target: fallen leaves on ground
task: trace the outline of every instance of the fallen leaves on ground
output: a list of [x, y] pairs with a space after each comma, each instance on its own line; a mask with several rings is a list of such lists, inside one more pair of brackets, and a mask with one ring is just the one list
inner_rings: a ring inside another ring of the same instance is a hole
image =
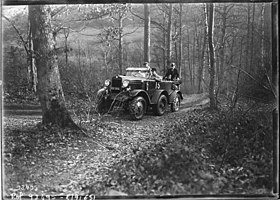
[[74, 193], [80, 194], [111, 195], [109, 194], [150, 195], [193, 194], [266, 193], [270, 192], [271, 185], [272, 161], [271, 121], [268, 112], [252, 112], [243, 116], [242, 113], [231, 116], [225, 110], [215, 111], [204, 109], [189, 112], [167, 113], [163, 116], [155, 116], [149, 113], [140, 121], [132, 121], [127, 114], [120, 112], [102, 116], [95, 115], [90, 121], [81, 123], [82, 127], [87, 129], [87, 137], [82, 137], [80, 133], [69, 129], [62, 129], [52, 126], [42, 126], [39, 118], [8, 116], [4, 118], [5, 148], [5, 190], [7, 194], [17, 191], [21, 185], [31, 185], [36, 186], [36, 191], [31, 191], [27, 186], [19, 189], [27, 195], [32, 192], [56, 195]]

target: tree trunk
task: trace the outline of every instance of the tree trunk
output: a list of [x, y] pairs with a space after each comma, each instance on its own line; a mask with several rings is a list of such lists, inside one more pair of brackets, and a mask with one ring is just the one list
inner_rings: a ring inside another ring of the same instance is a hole
[[251, 29], [251, 37], [250, 52], [250, 56], [251, 54], [250, 59], [249, 72], [252, 73], [252, 71], [254, 68], [253, 69], [253, 64], [254, 48], [254, 31], [255, 33], [254, 28], [255, 8], [255, 4], [253, 4], [252, 16]]
[[32, 16], [30, 19], [31, 30], [33, 38], [33, 42], [35, 55], [35, 61], [38, 71], [38, 92], [40, 103], [41, 103], [43, 119], [42, 120], [43, 124], [54, 124], [60, 127], [69, 127], [73, 128], [78, 129], [78, 127], [73, 121], [70, 116], [70, 115], [65, 106], [65, 100], [60, 79], [57, 57], [55, 49], [55, 39], [53, 34], [51, 31], [51, 24], [50, 7], [42, 5], [29, 5], [30, 11], [29, 15]]
[[34, 51], [33, 46], [32, 36], [31, 29], [30, 21], [30, 17], [28, 17], [29, 22], [29, 26], [28, 43], [28, 48], [29, 52], [27, 52], [28, 68], [29, 84], [31, 89], [35, 92], [37, 91], [37, 86], [38, 82], [37, 77], [37, 69], [35, 65]]
[[150, 19], [150, 8], [149, 4], [144, 4], [144, 13], [145, 17], [144, 26], [144, 61], [146, 62], [150, 62], [150, 22], [151, 24]]
[[248, 68], [248, 63], [249, 65], [248, 60], [249, 56], [250, 44], [249, 40], [250, 38], [250, 21], [251, 21], [250, 17], [251, 11], [250, 13], [251, 8], [250, 10], [250, 5], [248, 2], [247, 11], [247, 39], [246, 43], [247, 43], [246, 49], [245, 62], [245, 69], [246, 71], [250, 70]]
[[215, 109], [217, 108], [217, 102], [215, 96], [215, 59], [213, 43], [214, 22], [214, 5], [213, 3], [209, 3], [208, 5], [207, 3], [207, 10], [206, 14], [207, 16], [207, 20], [206, 20], [208, 24], [207, 30], [208, 34], [208, 40], [210, 65], [209, 69], [210, 79], [209, 88], [210, 104], [210, 108]]
[[179, 61], [178, 66], [179, 64], [178, 68], [179, 66], [179, 75], [181, 78], [182, 68], [182, 57], [183, 51], [182, 36], [182, 11], [183, 13], [182, 9], [183, 5], [184, 4], [180, 3], [179, 12], [180, 12], [179, 17]]
[[190, 81], [190, 86], [192, 83], [192, 72], [191, 65], [190, 50], [190, 42], [189, 31], [187, 28], [187, 35], [188, 41], [187, 45], [188, 53], [188, 63], [189, 67], [188, 65], [189, 69], [189, 73]]
[[[163, 72], [166, 73], [167, 69], [167, 60], [166, 62], [167, 58], [167, 32], [163, 30], [163, 48], [164, 46], [163, 51]], [[167, 14], [163, 13], [163, 21], [166, 22], [166, 15]], [[165, 26], [165, 23], [164, 24]]]
[[[203, 91], [203, 87], [201, 87], [202, 81], [202, 80], [204, 76], [203, 71], [204, 73], [203, 67], [205, 62], [203, 61], [205, 60], [204, 57], [206, 45], [207, 35], [207, 23], [205, 23], [204, 30], [203, 45], [202, 43], [201, 56], [199, 62], [198, 75], [197, 82], [198, 88], [197, 93], [202, 93]], [[205, 14], [204, 17], [206, 18]], [[205, 11], [204, 13], [206, 14]]]
[[[10, 19], [3, 15], [1, 16], [8, 21], [12, 26], [15, 30], [19, 37], [24, 47], [25, 51], [27, 55], [27, 80], [29, 84], [30, 89], [36, 92], [37, 88], [37, 74], [36, 67], [34, 61], [33, 51], [32, 36], [30, 22], [30, 17], [28, 17], [28, 24], [29, 28], [28, 33], [28, 41], [25, 41], [22, 35], [15, 25]], [[29, 13], [29, 10], [28, 11]]]
[[264, 59], [265, 55], [264, 42], [264, 36], [265, 38], [264, 30], [264, 16], [265, 4], [263, 3], [261, 7], [261, 65], [263, 70], [264, 68]]
[[68, 27], [66, 31], [66, 29], [64, 29], [65, 45], [65, 60], [66, 68], [68, 68], [68, 54], [69, 50], [68, 46], [68, 42], [69, 32], [70, 34]]
[[221, 39], [220, 45], [221, 44], [219, 52], [220, 55], [219, 56], [220, 60], [219, 65], [219, 75], [217, 72], [218, 80], [218, 84], [219, 82], [218, 88], [222, 89], [223, 91], [224, 87], [224, 67], [225, 43], [226, 30], [227, 16], [227, 8], [226, 4], [223, 8], [222, 19], [222, 26], [221, 30], [222, 34]]
[[168, 24], [167, 33], [168, 31], [167, 36], [167, 66], [169, 66], [171, 62], [172, 48], [172, 20], [173, 10], [173, 6], [171, 2], [169, 5], [169, 11]]
[[123, 19], [121, 11], [119, 11], [119, 73], [122, 74], [123, 62], [123, 46], [122, 48], [123, 38], [122, 32], [123, 30]]
[[[196, 55], [195, 57], [196, 43], [196, 25], [195, 28], [193, 42], [192, 57], [193, 57], [192, 64], [192, 75], [191, 84], [193, 87], [194, 88], [195, 86], [194, 84], [195, 80], [194, 82], [195, 78], [195, 61]], [[194, 90], [193, 91], [194, 93]]]

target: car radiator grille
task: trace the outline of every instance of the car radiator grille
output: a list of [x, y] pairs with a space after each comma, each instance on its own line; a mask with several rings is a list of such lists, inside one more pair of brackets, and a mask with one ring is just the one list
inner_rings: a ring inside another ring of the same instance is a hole
[[112, 92], [120, 92], [122, 84], [122, 79], [120, 78], [118, 79], [112, 79], [112, 83], [111, 88]]
[[120, 79], [113, 79], [112, 82], [112, 87], [121, 87], [122, 85], [122, 80]]

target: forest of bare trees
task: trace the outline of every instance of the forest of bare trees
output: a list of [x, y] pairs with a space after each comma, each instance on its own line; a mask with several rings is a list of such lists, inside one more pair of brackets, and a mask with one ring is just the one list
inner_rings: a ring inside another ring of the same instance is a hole
[[[140, 66], [144, 60], [150, 61], [152, 66], [157, 68], [160, 73], [164, 74], [170, 62], [176, 63], [182, 77], [184, 93], [190, 94], [195, 93], [208, 92], [210, 80], [214, 78], [214, 95], [224, 94], [228, 96], [234, 93], [238, 76], [239, 84], [246, 84], [245, 90], [256, 84], [268, 85], [271, 78], [271, 5], [259, 3], [249, 4], [242, 4], [217, 4], [213, 9], [213, 14], [210, 8], [202, 4], [152, 4], [143, 6], [139, 5], [103, 5], [53, 6], [51, 11], [52, 31], [55, 36], [59, 67], [63, 73], [61, 73], [62, 81], [66, 92], [73, 92], [78, 91], [85, 94], [89, 93], [98, 88], [105, 79], [117, 74], [122, 74], [125, 68], [132, 66]], [[36, 67], [31, 55], [32, 47], [28, 14], [26, 7], [22, 12], [18, 13], [11, 17], [4, 14], [4, 38], [5, 55], [20, 55], [16, 57], [26, 63], [18, 67], [6, 63], [7, 73], [15, 67], [17, 71], [22, 70], [28, 74], [20, 76], [20, 83], [28, 82], [32, 85], [36, 84]], [[249, 94], [244, 91], [248, 97], [259, 98], [253, 94]], [[13, 62], [13, 59], [4, 59], [8, 62]], [[13, 82], [13, 76], [8, 81]], [[255, 79], [262, 82], [257, 84]], [[252, 92], [259, 92], [248, 89]]]
[[[40, 177], [43, 181], [38, 183], [39, 191], [46, 192], [52, 191], [56, 195], [74, 191], [80, 194], [96, 193], [113, 195], [140, 194], [148, 195], [193, 194], [227, 194], [246, 193], [269, 194], [275, 188], [276, 180], [272, 178], [277, 169], [273, 163], [279, 159], [274, 150], [278, 148], [275, 142], [280, 140], [277, 134], [278, 104], [277, 32], [276, 25], [278, 11], [273, 3], [166, 3], [128, 4], [88, 4], [3, 6], [2, 16], [3, 32], [3, 84], [5, 131], [5, 158], [6, 188], [13, 193], [17, 184], [31, 183]], [[133, 122], [127, 119], [122, 114], [102, 115], [96, 111], [95, 99], [100, 88], [104, 86], [104, 81], [116, 75], [124, 75], [127, 67], [142, 67], [145, 61], [162, 76], [167, 72], [171, 63], [175, 63], [181, 79], [180, 89], [184, 97], [182, 112], [169, 113], [165, 116], [157, 117], [147, 114], [143, 121]], [[25, 111], [19, 119], [17, 115], [23, 107], [38, 109]], [[74, 175], [69, 179], [67, 173]], [[39, 109], [40, 117], [36, 115]], [[49, 167], [53, 169], [45, 171]]]

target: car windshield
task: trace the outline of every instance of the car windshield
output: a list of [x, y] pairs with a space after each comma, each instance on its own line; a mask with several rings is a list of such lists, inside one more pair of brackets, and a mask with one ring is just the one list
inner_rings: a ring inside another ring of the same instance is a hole
[[137, 70], [127, 70], [126, 72], [126, 76], [132, 76], [139, 77], [148, 78], [149, 76], [149, 70], [139, 70], [135, 69]]

